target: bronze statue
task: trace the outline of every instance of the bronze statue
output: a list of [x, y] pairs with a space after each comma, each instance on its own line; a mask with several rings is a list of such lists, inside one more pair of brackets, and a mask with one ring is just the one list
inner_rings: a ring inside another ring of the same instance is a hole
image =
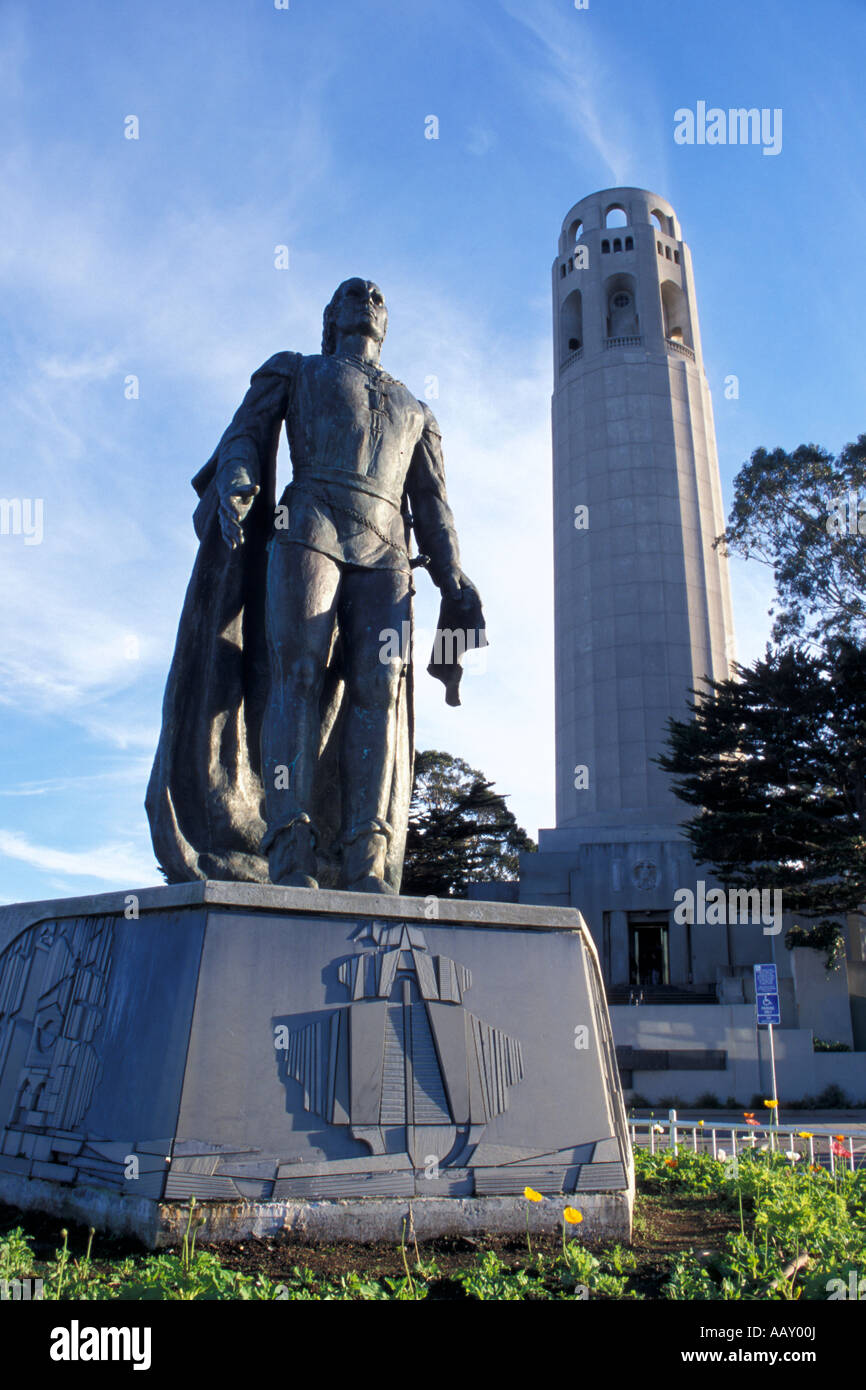
[[[324, 313], [321, 355], [279, 352], [255, 372], [244, 400], [210, 460], [192, 482], [201, 499], [194, 517], [200, 548], [187, 594], [163, 707], [163, 726], [146, 800], [156, 855], [169, 882], [206, 878], [239, 879], [311, 887], [336, 885], [360, 891], [399, 893], [412, 781], [413, 743], [411, 632], [412, 570], [423, 563], [444, 596], [430, 671], [445, 683], [448, 703], [458, 704], [461, 651], [486, 643], [479, 593], [463, 573], [445, 483], [439, 430], [431, 410], [378, 365], [388, 314], [378, 286], [355, 278], [340, 285]], [[277, 445], [284, 420], [294, 476], [275, 507]], [[422, 553], [411, 559], [412, 528]]]

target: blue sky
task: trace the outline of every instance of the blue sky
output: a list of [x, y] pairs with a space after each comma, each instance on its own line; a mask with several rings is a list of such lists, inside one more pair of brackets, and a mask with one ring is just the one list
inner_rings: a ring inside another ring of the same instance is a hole
[[[647, 0], [522, 0], [444, 0], [434, 4], [361, 0], [209, 0], [37, 7], [6, 0], [0, 12], [0, 289], [1, 496], [44, 499], [43, 543], [0, 535], [2, 758], [0, 777], [0, 900], [13, 901], [158, 882], [142, 804], [180, 608], [195, 550], [190, 479], [211, 452], [257, 365], [279, 348], [318, 351], [322, 308], [341, 279], [358, 273], [382, 284], [391, 313], [383, 364], [421, 396], [427, 375], [439, 377], [438, 415], [466, 569], [484, 594], [492, 644], [484, 669], [465, 679], [463, 708], [446, 708], [438, 682], [417, 681], [418, 745], [450, 749], [493, 777], [530, 833], [553, 822], [553, 663], [550, 513], [550, 269], [563, 215], [583, 195], [620, 184], [648, 187], [674, 203], [694, 259], [706, 368], [713, 394], [725, 506], [735, 472], [755, 447], [817, 442], [835, 450], [865, 429], [862, 76], [866, 7], [840, 0], [674, 5]], [[677, 146], [673, 112], [697, 104], [782, 108], [783, 149], [775, 158], [754, 147]], [[739, 657], [750, 661], [764, 646], [770, 590], [760, 566], [733, 564]], [[416, 621], [431, 630], [437, 596], [423, 580]], [[724, 400], [724, 377], [740, 377], [740, 400]], [[439, 117], [439, 140], [424, 139], [425, 116]], [[289, 246], [289, 269], [275, 269], [274, 246]], [[126, 116], [139, 117], [139, 140], [124, 138]], [[139, 378], [139, 399], [124, 396], [129, 374]]]

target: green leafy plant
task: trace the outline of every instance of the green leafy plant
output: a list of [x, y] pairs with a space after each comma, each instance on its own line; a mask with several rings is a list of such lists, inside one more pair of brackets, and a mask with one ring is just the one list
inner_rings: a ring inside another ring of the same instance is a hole
[[707, 1259], [690, 1252], [676, 1257], [664, 1293], [669, 1299], [787, 1299], [822, 1296], [828, 1280], [848, 1267], [862, 1268], [866, 1255], [866, 1171], [837, 1168], [835, 1173], [807, 1164], [798, 1150], [761, 1152], [760, 1148], [739, 1154], [736, 1162], [719, 1162], [706, 1155], [685, 1151], [652, 1155], [639, 1150], [636, 1155], [636, 1169], [642, 1182], [658, 1187], [671, 1186], [696, 1195], [710, 1191], [739, 1215], [739, 1230], [726, 1236], [722, 1248]]
[[22, 1227], [18, 1226], [0, 1238], [0, 1279], [8, 1280], [27, 1276], [33, 1270], [34, 1258], [31, 1247], [32, 1237], [25, 1235]]

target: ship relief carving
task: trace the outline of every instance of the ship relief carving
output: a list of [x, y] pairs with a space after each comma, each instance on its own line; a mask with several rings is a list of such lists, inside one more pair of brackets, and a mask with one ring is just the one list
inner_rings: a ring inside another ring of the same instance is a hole
[[508, 1108], [509, 1091], [520, 1083], [524, 1075], [521, 1043], [473, 1014], [463, 1003], [473, 981], [469, 969], [447, 957], [429, 953], [423, 931], [414, 925], [374, 923], [361, 926], [353, 937], [363, 949], [338, 963], [337, 975], [349, 1002], [319, 1019], [287, 1032], [284, 1056], [285, 1075], [303, 1086], [303, 1107], [334, 1125], [343, 1125], [375, 1155], [405, 1153], [414, 1169], [434, 1162], [454, 1167], [466, 1162], [485, 1125]]

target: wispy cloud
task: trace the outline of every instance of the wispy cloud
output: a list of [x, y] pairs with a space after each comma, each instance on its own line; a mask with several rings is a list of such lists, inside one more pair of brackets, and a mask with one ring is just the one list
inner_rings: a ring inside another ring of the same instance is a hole
[[58, 873], [89, 878], [116, 885], [142, 886], [160, 881], [154, 863], [139, 852], [132, 842], [111, 842], [77, 852], [58, 849], [34, 843], [18, 832], [0, 830], [0, 854], [47, 873]]
[[627, 87], [621, 70], [626, 51], [621, 44], [605, 46], [605, 30], [592, 23], [588, 11], [579, 11], [552, 0], [538, 0], [530, 7], [516, 0], [501, 0], [503, 9], [531, 35], [534, 42], [527, 45], [516, 60], [512, 55], [514, 81], [530, 93], [533, 104], [541, 103], [550, 109], [557, 128], [585, 166], [587, 146], [609, 170], [610, 186], [626, 185], [647, 166], [647, 122], [637, 125], [643, 112], [652, 109], [647, 80], [633, 63], [628, 69]]
[[142, 777], [147, 775], [149, 764], [140, 759], [124, 760], [120, 767], [91, 774], [55, 777], [21, 783], [7, 787], [0, 787], [0, 797], [13, 798], [25, 798], [51, 796], [84, 790], [105, 789], [130, 785], [142, 786]]
[[120, 360], [116, 352], [95, 357], [85, 355], [77, 358], [69, 358], [51, 357], [36, 364], [38, 369], [51, 380], [60, 381], [104, 380], [119, 371]]

